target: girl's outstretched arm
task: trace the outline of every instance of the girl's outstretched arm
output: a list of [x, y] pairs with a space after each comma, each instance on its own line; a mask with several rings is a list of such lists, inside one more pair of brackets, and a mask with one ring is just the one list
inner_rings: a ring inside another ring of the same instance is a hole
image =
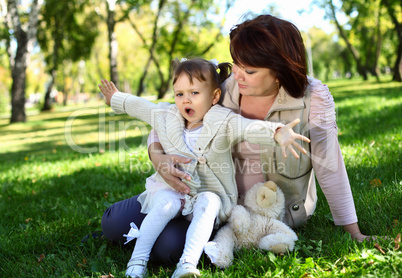
[[105, 97], [105, 103], [108, 105], [112, 104], [111, 103], [112, 96], [117, 92], [119, 92], [119, 91], [116, 87], [113, 82], [109, 82], [108, 80], [104, 79], [102, 80], [101, 81], [102, 85], [98, 85], [102, 93]]

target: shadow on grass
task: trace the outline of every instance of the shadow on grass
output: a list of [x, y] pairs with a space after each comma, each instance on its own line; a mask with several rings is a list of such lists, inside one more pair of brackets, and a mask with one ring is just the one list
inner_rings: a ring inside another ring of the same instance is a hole
[[[73, 260], [63, 267], [73, 267], [82, 262], [82, 258], [77, 248], [82, 245], [81, 240], [88, 234], [101, 229], [101, 220], [104, 210], [113, 203], [136, 195], [143, 191], [147, 175], [139, 172], [130, 172], [114, 167], [94, 167], [64, 175], [52, 177], [43, 177], [34, 183], [27, 179], [3, 181], [0, 198], [0, 211], [2, 216], [0, 220], [0, 230], [7, 234], [6, 240], [2, 241], [0, 245], [5, 252], [1, 252], [0, 258], [14, 260], [22, 265], [17, 268], [22, 267], [27, 259], [34, 264], [41, 254], [46, 254], [42, 264], [49, 264], [54, 259], [63, 258]], [[86, 252], [93, 248], [94, 254], [85, 259], [96, 258], [103, 249], [87, 244], [81, 249]], [[128, 259], [121, 259], [122, 264]], [[61, 261], [57, 264], [66, 264]], [[27, 267], [32, 269], [32, 265]]]
[[[133, 137], [127, 137], [122, 140], [110, 140], [107, 142], [103, 142], [80, 144], [75, 145], [80, 148], [75, 150], [65, 142], [61, 146], [58, 139], [54, 141], [50, 140], [45, 142], [28, 144], [24, 144], [24, 150], [18, 151], [12, 151], [1, 154], [0, 159], [0, 163], [6, 163], [3, 166], [3, 170], [11, 169], [14, 162], [24, 161], [25, 158], [36, 157], [33, 159], [38, 159], [44, 161], [54, 161], [69, 160], [74, 161], [90, 154], [98, 154], [101, 152], [118, 152], [120, 146], [127, 152], [134, 151], [136, 147], [140, 146], [145, 140], [143, 136], [137, 136]], [[101, 146], [105, 146], [105, 150], [101, 150]], [[81, 152], [77, 151], [76, 150], [81, 150]], [[85, 132], [81, 133], [85, 135]]]
[[[75, 217], [80, 218], [87, 219], [86, 224], [93, 217], [99, 220], [104, 210], [112, 203], [131, 197], [140, 193], [144, 190], [145, 180], [152, 173], [143, 173], [139, 171], [129, 171], [117, 166], [103, 166], [87, 168], [75, 171], [70, 174], [50, 177], [44, 176], [38, 177], [35, 181], [28, 177], [15, 179], [16, 177], [7, 178], [3, 179], [1, 199], [2, 199], [2, 218], [1, 222], [9, 224], [14, 223], [16, 229], [19, 229], [19, 223], [29, 217], [33, 220], [46, 222], [58, 221], [64, 218], [69, 218], [73, 225]], [[11, 207], [14, 209], [6, 209]]]

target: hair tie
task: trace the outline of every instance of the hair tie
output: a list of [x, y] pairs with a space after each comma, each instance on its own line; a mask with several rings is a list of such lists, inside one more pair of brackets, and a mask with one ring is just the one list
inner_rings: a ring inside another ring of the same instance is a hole
[[214, 58], [214, 59], [209, 60], [209, 62], [210, 62], [216, 67], [218, 67], [219, 63], [219, 61], [218, 60]]
[[189, 59], [185, 58], [181, 58], [180, 62], [182, 63], [183, 62], [187, 61]]

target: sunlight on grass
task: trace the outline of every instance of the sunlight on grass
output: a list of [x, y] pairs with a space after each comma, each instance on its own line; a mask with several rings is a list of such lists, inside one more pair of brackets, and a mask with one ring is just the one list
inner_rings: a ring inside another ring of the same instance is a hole
[[[57, 118], [49, 113], [46, 113], [31, 117], [30, 122], [7, 125], [2, 128], [2, 135], [0, 139], [0, 143], [4, 147], [0, 149], [0, 153], [19, 152], [29, 152], [36, 149], [41, 149], [40, 153], [45, 153], [51, 151], [56, 153], [58, 148], [67, 146], [74, 150], [79, 152], [90, 153], [102, 151], [109, 148], [113, 150], [122, 148], [129, 149], [134, 147], [139, 144], [145, 144], [148, 136], [149, 126], [140, 121], [131, 118], [126, 115], [122, 116], [115, 116], [111, 109], [102, 107], [83, 108], [57, 113]], [[127, 139], [139, 138], [135, 140], [127, 140]]]
[[[110, 108], [99, 103], [81, 107], [58, 107], [52, 112], [38, 113], [30, 111], [27, 123], [8, 124], [8, 119], [0, 118], [0, 214], [0, 273], [6, 277], [66, 277], [98, 277], [111, 273], [116, 277], [124, 277], [125, 265], [132, 252], [132, 248], [125, 248], [98, 238], [82, 243], [81, 239], [86, 235], [101, 229], [101, 218], [105, 209], [114, 203], [131, 197], [143, 191], [146, 180], [154, 171], [147, 155], [146, 142], [149, 126], [126, 115], [114, 115]], [[360, 227], [364, 234], [387, 236], [392, 240], [402, 231], [402, 179], [401, 175], [402, 155], [402, 83], [354, 80], [338, 80], [327, 82], [335, 100], [340, 144], [353, 194]], [[373, 242], [355, 243], [341, 227], [334, 226], [329, 206], [319, 187], [317, 210], [307, 224], [296, 230], [299, 238], [294, 251], [279, 257], [256, 249], [236, 251], [234, 265], [224, 270], [214, 268], [204, 256], [200, 262], [200, 269], [204, 277], [397, 277], [401, 275], [402, 263], [402, 250], [396, 250], [392, 241], [378, 240], [385, 254], [376, 249]], [[150, 262], [150, 277], [171, 277], [175, 266], [161, 266]]]

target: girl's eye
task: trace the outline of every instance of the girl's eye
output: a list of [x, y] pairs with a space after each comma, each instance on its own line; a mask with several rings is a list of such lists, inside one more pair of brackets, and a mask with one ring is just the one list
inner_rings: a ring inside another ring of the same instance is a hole
[[176, 97], [180, 97], [184, 94], [181, 93], [178, 93], [177, 92]]
[[195, 91], [191, 93], [194, 94], [192, 95], [199, 94], [199, 92]]

